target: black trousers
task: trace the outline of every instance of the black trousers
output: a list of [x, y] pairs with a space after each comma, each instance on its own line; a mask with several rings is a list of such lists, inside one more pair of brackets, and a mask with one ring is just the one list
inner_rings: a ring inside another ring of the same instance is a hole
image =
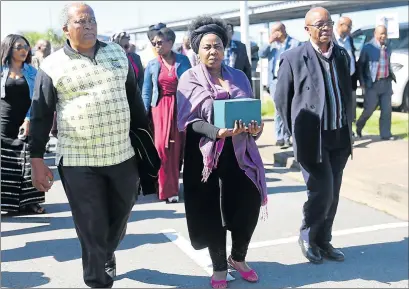
[[351, 152], [349, 131], [346, 126], [340, 129], [332, 131], [322, 131], [322, 163], [300, 163], [304, 179], [307, 186], [308, 199], [303, 206], [303, 213], [304, 217], [301, 228], [301, 236], [304, 240], [313, 245], [324, 245], [329, 243], [332, 238], [332, 227], [337, 210], [342, 179], [344, 169]]
[[105, 264], [112, 256], [125, 234], [126, 225], [136, 197], [139, 184], [139, 177], [135, 157], [116, 165], [104, 167], [75, 167], [63, 166], [62, 161], [58, 167], [60, 175], [71, 209], [76, 230], [82, 249], [83, 277], [86, 285], [93, 288], [111, 288], [114, 280], [105, 272]]
[[226, 142], [219, 160], [218, 168], [212, 174], [219, 179], [220, 197], [220, 202], [219, 221], [213, 225], [212, 230], [211, 240], [208, 247], [213, 266], [213, 271], [223, 271], [227, 270], [227, 261], [226, 240], [227, 230], [230, 230], [232, 239], [232, 249], [231, 253], [232, 259], [238, 262], [245, 261], [249, 244], [258, 222], [261, 203], [261, 197], [257, 188], [247, 175], [239, 168], [231, 139], [230, 137]]

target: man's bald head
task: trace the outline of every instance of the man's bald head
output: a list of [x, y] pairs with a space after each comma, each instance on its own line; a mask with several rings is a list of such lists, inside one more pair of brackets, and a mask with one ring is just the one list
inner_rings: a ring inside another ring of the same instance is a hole
[[305, 17], [305, 29], [310, 36], [311, 40], [322, 49], [321, 47], [327, 47], [331, 41], [332, 37], [333, 22], [330, 14], [326, 8], [320, 7], [314, 7], [308, 11]]
[[47, 57], [51, 52], [51, 45], [50, 41], [43, 39], [39, 39], [41, 40], [38, 40], [35, 46], [37, 51], [41, 53], [42, 53], [43, 57]]
[[337, 24], [337, 33], [343, 38], [344, 38], [349, 35], [350, 35], [352, 28], [352, 21], [349, 17], [343, 16], [341, 16]]
[[374, 36], [377, 41], [382, 45], [385, 45], [387, 40], [387, 27], [384, 25], [377, 25], [374, 31]]
[[271, 33], [270, 40], [275, 41], [279, 41], [283, 43], [287, 36], [286, 29], [286, 28], [284, 24], [280, 22], [274, 22], [271, 28]]
[[283, 30], [285, 30], [285, 25], [283, 23], [279, 22], [276, 22], [272, 24], [272, 31]]
[[317, 20], [327, 17], [325, 18], [330, 19], [330, 14], [328, 10], [322, 7], [314, 7], [308, 11], [305, 17], [305, 25], [313, 25]]

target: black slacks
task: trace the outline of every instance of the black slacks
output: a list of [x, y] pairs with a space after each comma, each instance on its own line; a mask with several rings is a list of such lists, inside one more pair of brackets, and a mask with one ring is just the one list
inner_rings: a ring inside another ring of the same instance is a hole
[[226, 142], [219, 160], [218, 168], [214, 170], [212, 178], [218, 178], [220, 199], [219, 210], [214, 211], [214, 215], [220, 215], [219, 220], [212, 228], [211, 242], [209, 242], [208, 250], [212, 261], [214, 271], [223, 271], [227, 270], [227, 257], [226, 244], [227, 230], [231, 230], [232, 246], [231, 255], [233, 260], [239, 262], [245, 261], [248, 249], [252, 236], [257, 225], [260, 211], [261, 201], [261, 197], [257, 188], [250, 178], [240, 168], [235, 155], [231, 137]]
[[308, 198], [303, 207], [303, 213], [304, 217], [301, 228], [301, 237], [310, 244], [317, 245], [323, 245], [329, 243], [332, 238], [332, 227], [337, 210], [342, 179], [344, 169], [351, 152], [349, 132], [346, 126], [340, 129], [332, 131], [322, 131], [322, 163], [304, 163], [300, 162], [304, 179], [307, 187]]
[[71, 167], [62, 165], [63, 159], [58, 168], [60, 175], [71, 209], [76, 230], [82, 249], [83, 277], [86, 285], [93, 288], [108, 288], [113, 286], [113, 279], [105, 271], [105, 264], [112, 256], [125, 234], [126, 225], [136, 197], [139, 184], [139, 176], [135, 157], [116, 165], [104, 167]]

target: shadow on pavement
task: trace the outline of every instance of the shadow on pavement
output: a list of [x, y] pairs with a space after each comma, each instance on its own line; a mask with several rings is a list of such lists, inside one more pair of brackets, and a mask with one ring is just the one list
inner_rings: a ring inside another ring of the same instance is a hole
[[[1, 258], [2, 262], [10, 262], [35, 259], [50, 256], [54, 257], [56, 261], [61, 262], [69, 261], [81, 258], [81, 250], [78, 238], [69, 238], [67, 239], [61, 239], [47, 240], [31, 242], [27, 242], [25, 246], [13, 249], [5, 250], [1, 250]], [[170, 242], [164, 235], [159, 233], [160, 234], [128, 234], [121, 243], [118, 250], [129, 250], [143, 245], [152, 244], [160, 244]]]
[[[5, 217], [7, 218], [2, 217], [2, 223], [43, 223], [46, 225], [34, 227], [1, 232], [1, 237], [7, 237], [41, 232], [65, 229], [73, 229], [74, 227], [72, 216], [61, 217], [57, 217], [42, 215], [43, 216], [29, 217], [15, 217], [17, 218]], [[160, 218], [167, 219], [171, 219], [184, 218], [186, 214], [182, 213], [178, 213], [174, 210], [135, 210], [137, 211], [132, 211], [129, 219], [128, 223], [146, 220], [151, 219], [156, 219]]]
[[[259, 282], [255, 284], [251, 284], [251, 288], [291, 288], [305, 286], [327, 282], [337, 282], [352, 281], [358, 279], [383, 283], [387, 287], [392, 282], [398, 282], [408, 280], [408, 237], [403, 240], [395, 242], [349, 247], [343, 248], [346, 257], [346, 261], [341, 263], [326, 261], [321, 265], [314, 265], [310, 263], [303, 263], [290, 265], [286, 265], [275, 262], [249, 262], [249, 265], [256, 270], [260, 278]], [[119, 276], [118, 280], [126, 278], [140, 282], [155, 285], [170, 286], [178, 288], [204, 288], [209, 286], [210, 278], [206, 277], [171, 274], [161, 272], [156, 270], [144, 269], [138, 269]], [[232, 272], [237, 281], [229, 282], [229, 288], [250, 288], [249, 283], [243, 281], [237, 272]]]
[[6, 287], [11, 288], [31, 288], [47, 284], [51, 281], [49, 278], [44, 276], [44, 273], [40, 272], [17, 272], [1, 271], [1, 286], [2, 288]]
[[157, 270], [143, 269], [139, 269], [137, 270], [131, 271], [122, 275], [118, 276], [116, 280], [120, 280], [125, 278], [140, 282], [147, 284], [158, 285], [166, 286], [166, 288], [170, 287], [179, 288], [209, 288], [210, 279], [209, 277], [197, 276], [184, 275], [164, 273]]
[[[356, 138], [353, 140], [358, 141], [365, 141], [363, 142], [358, 144], [354, 144], [353, 147], [356, 148], [367, 148], [367, 146], [373, 143], [375, 143], [384, 141], [386, 140], [382, 140], [379, 135], [364, 135], [366, 136], [362, 136], [362, 138]], [[400, 140], [405, 138], [408, 135], [404, 134], [398, 134], [393, 136], [396, 137], [396, 140]]]
[[306, 191], [306, 187], [302, 185], [298, 186], [272, 186], [267, 188], [268, 193], [269, 195], [271, 194], [290, 193], [295, 193], [302, 192]]
[[[256, 270], [261, 278], [271, 276], [268, 280], [269, 286], [276, 288], [297, 287], [326, 282], [340, 282], [360, 279], [370, 281], [377, 281], [383, 283], [387, 287], [390, 282], [396, 282], [403, 281], [408, 279], [408, 238], [397, 242], [393, 242], [350, 247], [346, 247], [342, 249], [346, 256], [346, 261], [341, 263], [326, 261], [321, 265], [314, 265], [310, 263], [305, 263], [290, 265], [285, 265], [274, 262], [258, 262], [250, 263], [250, 266]], [[238, 286], [228, 286], [231, 288], [247, 288], [243, 282]], [[262, 282], [253, 287], [265, 288], [267, 283]], [[235, 277], [239, 277], [234, 271]]]

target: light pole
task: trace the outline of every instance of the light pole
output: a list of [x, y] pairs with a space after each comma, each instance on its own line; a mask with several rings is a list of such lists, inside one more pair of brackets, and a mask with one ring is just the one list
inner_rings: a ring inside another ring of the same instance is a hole
[[249, 18], [248, 5], [248, 1], [240, 1], [240, 14], [241, 34], [241, 42], [245, 44], [246, 45], [247, 53], [250, 62], [251, 60], [251, 49], [249, 35]]

